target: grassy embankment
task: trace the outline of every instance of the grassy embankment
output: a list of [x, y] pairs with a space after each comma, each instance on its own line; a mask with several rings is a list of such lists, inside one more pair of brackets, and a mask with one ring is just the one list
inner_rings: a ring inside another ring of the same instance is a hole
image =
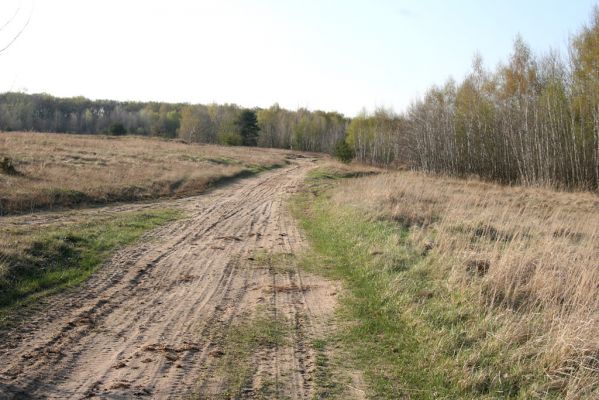
[[0, 232], [0, 328], [19, 314], [20, 318], [26, 314], [27, 308], [46, 296], [76, 286], [87, 278], [118, 248], [138, 240], [144, 232], [181, 217], [181, 212], [173, 209], [158, 209], [154, 210], [122, 213], [106, 217], [96, 216], [80, 222], [65, 224], [51, 224], [38, 229], [32, 229], [26, 226], [3, 228]]
[[263, 170], [284, 165], [291, 153], [281, 150], [189, 144], [155, 138], [94, 136], [32, 133], [0, 133], [0, 215], [44, 209], [67, 207], [84, 204], [102, 204], [117, 201], [130, 201], [170, 196], [182, 196], [200, 193], [212, 184], [233, 178], [251, 175]]
[[363, 371], [372, 398], [452, 399], [457, 398], [596, 398], [599, 394], [599, 291], [597, 285], [599, 281], [599, 197], [586, 193], [559, 193], [543, 189], [508, 187], [472, 181], [432, 177], [406, 172], [384, 174], [374, 177], [339, 180], [351, 174], [351, 170], [316, 170], [308, 180], [305, 192], [295, 200], [294, 209], [313, 246], [302, 263], [306, 269], [344, 282], [346, 287], [339, 313], [340, 329], [322, 344], [332, 348], [341, 347], [336, 356], [338, 366], [353, 365]]

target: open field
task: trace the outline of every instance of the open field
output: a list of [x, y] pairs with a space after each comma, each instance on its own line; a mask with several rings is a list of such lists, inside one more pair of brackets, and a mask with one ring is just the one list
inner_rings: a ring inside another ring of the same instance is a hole
[[310, 271], [319, 271], [327, 277], [344, 281], [349, 290], [340, 311], [347, 328], [331, 339], [340, 342], [351, 355], [339, 362], [363, 368], [371, 398], [547, 398], [592, 399], [599, 394], [599, 229], [599, 197], [589, 193], [561, 193], [541, 189], [499, 186], [478, 181], [434, 177], [408, 172], [398, 172], [340, 181], [340, 177], [353, 175], [356, 171], [331, 166], [311, 172], [308, 190], [296, 202], [296, 212], [313, 245], [303, 265]]
[[200, 193], [211, 184], [222, 180], [284, 165], [291, 153], [283, 150], [216, 146], [212, 145], [186, 144], [182, 142], [148, 138], [29, 133], [1, 133], [0, 138], [0, 163], [6, 156], [10, 161], [0, 165], [0, 215], [84, 204], [99, 204], [117, 201], [130, 201], [176, 195], [180, 196]]

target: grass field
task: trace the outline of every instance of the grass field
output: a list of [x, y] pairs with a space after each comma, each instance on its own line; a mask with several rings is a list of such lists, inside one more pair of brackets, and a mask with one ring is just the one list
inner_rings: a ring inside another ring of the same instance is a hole
[[372, 398], [452, 399], [457, 398], [595, 398], [599, 393], [599, 264], [599, 198], [592, 193], [559, 193], [541, 189], [499, 186], [478, 181], [438, 178], [407, 172], [387, 173], [372, 177], [338, 180], [356, 173], [352, 170], [326, 168], [313, 173], [302, 196], [297, 198], [294, 208], [313, 245], [303, 264], [308, 269], [345, 282], [347, 290], [339, 314], [345, 323], [337, 335], [328, 340], [339, 343], [349, 355], [337, 362], [342, 365], [354, 364], [364, 371]]
[[0, 133], [0, 215], [60, 207], [68, 207], [80, 204], [98, 204], [116, 201], [129, 201], [175, 195], [180, 196], [200, 193], [209, 185], [224, 179], [252, 174], [258, 171], [284, 165], [289, 152], [279, 150], [192, 144], [151, 138], [95, 136], [31, 133]]

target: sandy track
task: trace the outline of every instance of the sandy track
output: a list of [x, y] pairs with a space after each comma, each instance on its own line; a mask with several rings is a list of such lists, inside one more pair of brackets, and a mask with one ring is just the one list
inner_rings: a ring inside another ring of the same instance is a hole
[[247, 319], [262, 304], [269, 312], [293, 322], [292, 343], [284, 348], [263, 349], [254, 359], [254, 374], [244, 396], [250, 397], [263, 381], [277, 382], [276, 393], [281, 396], [300, 399], [311, 397], [315, 357], [306, 342], [326, 328], [328, 318], [334, 306], [335, 285], [302, 273], [296, 267], [282, 271], [267, 267], [258, 268], [249, 260], [256, 251], [291, 253], [299, 251], [303, 238], [285, 208], [285, 200], [295, 191], [312, 163], [306, 160], [299, 160], [293, 165], [218, 189], [209, 194], [179, 201], [191, 216], [154, 231], [143, 242], [120, 251], [78, 291], [53, 298], [45, 311], [2, 337], [0, 344], [0, 398], [79, 398], [96, 397], [110, 399], [145, 397], [152, 398], [179, 398], [194, 394], [202, 398], [217, 397], [224, 389], [215, 375], [220, 353], [214, 349], [229, 327]]

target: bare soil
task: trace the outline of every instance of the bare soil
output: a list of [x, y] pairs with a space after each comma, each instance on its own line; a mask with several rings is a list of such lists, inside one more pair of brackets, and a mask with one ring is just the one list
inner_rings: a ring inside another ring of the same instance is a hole
[[[305, 174], [314, 164], [310, 159], [300, 159], [290, 166], [237, 182], [204, 195], [170, 202], [188, 211], [189, 217], [153, 231], [142, 242], [120, 251], [79, 289], [53, 297], [43, 311], [0, 336], [0, 398], [48, 398], [63, 399], [92, 397], [118, 399], [142, 397], [153, 398], [220, 398], [227, 388], [222, 387], [217, 367], [224, 350], [218, 346], [226, 335], [228, 327], [241, 324], [261, 309], [292, 322], [291, 341], [285, 345], [258, 349], [252, 360], [253, 374], [241, 397], [251, 397], [260, 390], [262, 382], [275, 382], [277, 398], [310, 399], [314, 391], [315, 355], [308, 342], [329, 329], [339, 287], [334, 283], [302, 272], [297, 267], [275, 268], [254, 262], [256, 252], [279, 253], [297, 253], [304, 246], [302, 235], [285, 207], [286, 200], [297, 190]], [[88, 213], [105, 213], [152, 205], [138, 205], [107, 207], [58, 214], [49, 213], [5, 219], [8, 224], [38, 226], [64, 217], [66, 222], [84, 217]]]

